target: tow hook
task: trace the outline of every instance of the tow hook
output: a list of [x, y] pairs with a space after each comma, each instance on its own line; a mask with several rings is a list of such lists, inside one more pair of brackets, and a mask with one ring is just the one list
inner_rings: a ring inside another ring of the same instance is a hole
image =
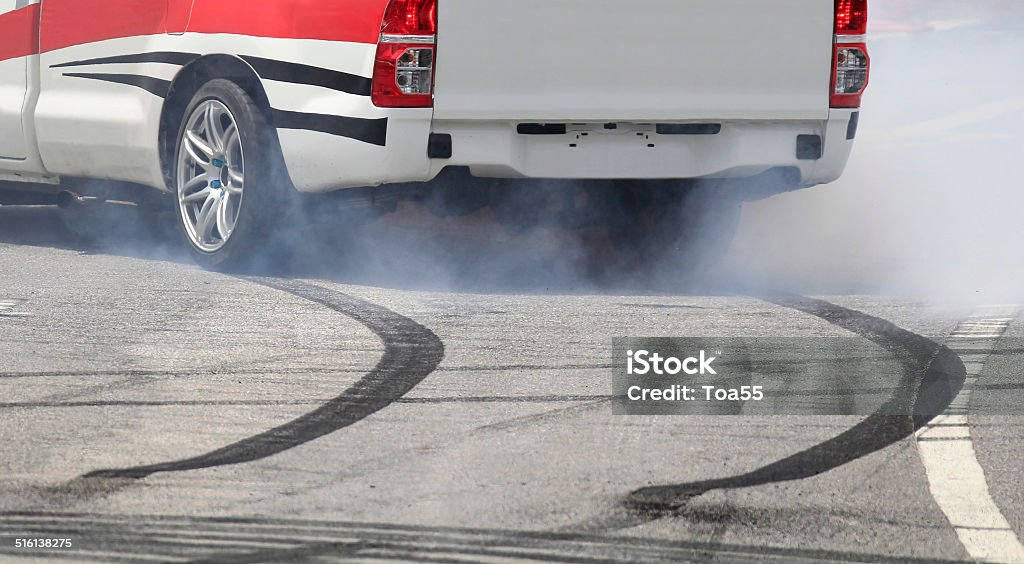
[[85, 197], [68, 190], [63, 190], [57, 194], [57, 204], [60, 209], [69, 209], [73, 207], [84, 205], [95, 201], [97, 199], [93, 197]]

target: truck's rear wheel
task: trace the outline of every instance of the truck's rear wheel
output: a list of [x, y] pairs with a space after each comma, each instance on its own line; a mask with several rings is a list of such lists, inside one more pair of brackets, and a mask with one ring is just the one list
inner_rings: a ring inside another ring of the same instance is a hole
[[174, 182], [178, 223], [194, 259], [203, 267], [220, 270], [241, 268], [248, 264], [266, 240], [277, 218], [286, 211], [284, 203], [287, 187], [282, 174], [283, 169], [274, 132], [260, 108], [242, 88], [227, 80], [215, 79], [201, 87], [188, 106], [177, 137]]

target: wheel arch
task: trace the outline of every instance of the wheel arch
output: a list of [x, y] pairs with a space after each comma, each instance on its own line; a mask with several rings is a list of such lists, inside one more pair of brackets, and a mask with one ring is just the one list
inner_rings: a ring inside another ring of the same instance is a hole
[[[169, 190], [173, 190], [173, 168], [178, 130], [188, 106], [196, 92], [207, 82], [213, 79], [225, 79], [234, 82], [248, 94], [264, 113], [268, 123], [274, 123], [270, 103], [260, 77], [251, 66], [239, 57], [224, 54], [204, 55], [181, 69], [173, 81], [166, 97], [160, 120], [158, 143], [161, 169], [165, 184]], [[275, 129], [272, 136], [280, 147]]]

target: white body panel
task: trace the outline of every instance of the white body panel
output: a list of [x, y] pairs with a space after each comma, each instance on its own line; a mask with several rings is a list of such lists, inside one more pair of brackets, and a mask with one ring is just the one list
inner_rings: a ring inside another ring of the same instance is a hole
[[834, 3], [826, 0], [519, 0], [512, 5], [505, 0], [445, 0], [439, 7], [438, 61], [435, 117], [444, 120], [621, 121], [732, 120], [773, 119], [820, 120], [827, 119]]
[[47, 170], [56, 175], [91, 177], [132, 182], [158, 187], [163, 186], [157, 143], [160, 119], [164, 100], [141, 89], [115, 83], [64, 76], [64, 72], [136, 74], [171, 81], [180, 70], [180, 66], [151, 63], [92, 65], [70, 68], [51, 68], [57, 64], [125, 54], [174, 49], [178, 37], [161, 35], [157, 36], [117, 39], [67, 48], [40, 55], [41, 91], [35, 114], [35, 121], [40, 152]]
[[3, 133], [0, 137], [0, 157], [7, 159], [25, 159], [28, 150], [22, 117], [26, 99], [27, 90], [28, 58], [19, 58], [0, 62], [0, 129]]
[[[23, 116], [28, 90], [28, 57], [0, 61], [0, 159], [25, 159], [28, 155], [28, 148], [23, 121]], [[27, 2], [16, 0], [0, 0], [0, 16], [25, 6]]]
[[[72, 176], [98, 176], [163, 188], [157, 142], [164, 99], [143, 90], [116, 83], [64, 76], [70, 71], [77, 73], [108, 73], [140, 75], [173, 82], [182, 65], [157, 63], [102, 63], [53, 68], [60, 64], [135, 53], [170, 52], [265, 57], [369, 77], [376, 46], [362, 44], [228, 35], [185, 34], [116, 39], [58, 50], [41, 56], [42, 92], [35, 117], [39, 135], [39, 145], [49, 173]], [[262, 84], [273, 110], [369, 119], [390, 118], [387, 147], [314, 131], [279, 129], [284, 157], [295, 187], [302, 191], [325, 191], [339, 188], [428, 179], [430, 164], [425, 152], [432, 111], [428, 109], [386, 110], [373, 106], [369, 98], [320, 87], [265, 79]]]
[[[790, 167], [800, 170], [802, 185], [812, 185], [834, 181], [843, 172], [853, 144], [846, 136], [853, 110], [832, 110], [830, 119], [822, 121], [744, 121], [724, 122], [720, 133], [713, 135], [658, 135], [653, 124], [617, 124], [616, 130], [605, 130], [602, 123], [569, 125], [566, 135], [519, 135], [514, 122], [473, 121], [435, 122], [433, 131], [451, 134], [453, 138], [453, 158], [443, 164], [469, 166], [476, 176], [600, 179], [618, 178], [625, 179], [648, 178], [655, 179], [752, 176], [773, 168]], [[819, 135], [823, 137], [824, 157], [816, 160], [797, 159], [795, 142], [798, 135]]]
[[386, 148], [368, 144], [342, 137], [327, 135], [313, 131], [282, 129], [278, 132], [286, 164], [293, 183], [300, 191], [323, 192], [345, 188], [430, 180], [436, 173], [431, 173], [431, 161], [426, 158], [430, 123], [430, 110], [405, 109], [393, 112], [388, 127], [389, 142]]

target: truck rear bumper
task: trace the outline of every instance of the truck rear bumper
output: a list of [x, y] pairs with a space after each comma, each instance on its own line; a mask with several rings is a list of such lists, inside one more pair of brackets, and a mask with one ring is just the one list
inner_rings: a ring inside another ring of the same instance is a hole
[[[428, 181], [450, 166], [468, 167], [475, 176], [509, 178], [606, 179], [648, 179], [744, 178], [781, 168], [798, 171], [797, 187], [832, 182], [841, 176], [852, 150], [856, 110], [832, 110], [827, 120], [732, 121], [661, 125], [628, 123], [608, 124], [524, 124], [512, 121], [431, 121], [429, 109], [389, 110], [386, 145], [377, 145], [311, 131], [278, 130], [293, 185], [302, 192], [326, 192], [345, 188]], [[451, 142], [451, 156], [430, 154], [429, 138]], [[798, 139], [805, 141], [803, 155], [798, 150]]]
[[597, 179], [741, 178], [753, 176], [771, 169], [788, 168], [799, 170], [801, 185], [813, 185], [835, 181], [842, 174], [852, 149], [854, 128], [850, 124], [856, 110], [833, 110], [827, 121], [742, 121], [718, 123], [664, 124], [520, 124], [512, 122], [433, 122], [432, 133], [451, 137], [451, 158], [432, 160], [432, 176], [447, 166], [468, 166], [475, 176], [494, 177]]

